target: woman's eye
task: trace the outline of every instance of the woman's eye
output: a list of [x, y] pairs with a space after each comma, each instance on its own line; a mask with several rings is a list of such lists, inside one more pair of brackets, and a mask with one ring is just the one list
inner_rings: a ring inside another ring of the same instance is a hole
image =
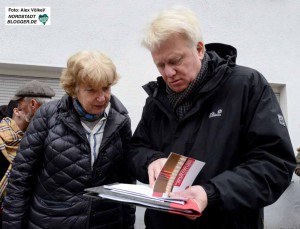
[[86, 88], [85, 91], [90, 92], [94, 92], [96, 90], [92, 88]]

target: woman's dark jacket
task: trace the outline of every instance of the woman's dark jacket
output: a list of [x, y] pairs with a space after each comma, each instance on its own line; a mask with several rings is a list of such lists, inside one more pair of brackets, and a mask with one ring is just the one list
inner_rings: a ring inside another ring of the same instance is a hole
[[85, 188], [117, 182], [130, 183], [135, 183], [128, 175], [125, 157], [128, 152], [131, 135], [131, 123], [126, 109], [116, 97], [111, 96], [111, 106], [98, 156], [94, 163], [93, 168], [91, 166], [91, 153], [89, 141], [73, 106], [71, 97], [65, 95], [61, 100], [50, 102], [42, 106], [36, 113], [28, 128], [24, 137], [21, 142], [20, 148], [14, 161], [12, 172], [10, 176], [4, 207], [4, 228], [24, 229], [29, 228], [76, 228], [80, 229], [89, 228], [133, 228], [135, 220], [135, 208], [131, 206], [125, 206], [106, 200], [90, 199], [83, 195]]
[[172, 110], [166, 97], [165, 83], [160, 76], [156, 82], [151, 82], [143, 87], [149, 96], [144, 107], [142, 117], [133, 136], [130, 154], [132, 171], [141, 182], [148, 183], [147, 167], [149, 163], [159, 158], [166, 157], [172, 152], [188, 156], [205, 162], [206, 164], [193, 184], [203, 185], [210, 188], [209, 196], [213, 196], [216, 199], [209, 199], [208, 207], [204, 211], [202, 216], [194, 221], [182, 216], [150, 210], [146, 210], [145, 221], [147, 228], [184, 228], [241, 229], [245, 228], [252, 229], [263, 228], [263, 207], [276, 201], [289, 185], [295, 166], [295, 158], [288, 132], [280, 107], [271, 87], [260, 73], [252, 69], [235, 65], [236, 49], [228, 45], [216, 44], [208, 44], [206, 49], [209, 56], [208, 69], [208, 81], [198, 93], [192, 107], [183, 119], [179, 121]]

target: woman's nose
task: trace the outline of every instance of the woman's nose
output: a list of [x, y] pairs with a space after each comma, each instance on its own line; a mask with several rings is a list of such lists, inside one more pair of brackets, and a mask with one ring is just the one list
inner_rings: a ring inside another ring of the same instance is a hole
[[105, 100], [105, 97], [103, 92], [102, 94], [100, 94], [96, 97], [97, 101], [102, 102]]

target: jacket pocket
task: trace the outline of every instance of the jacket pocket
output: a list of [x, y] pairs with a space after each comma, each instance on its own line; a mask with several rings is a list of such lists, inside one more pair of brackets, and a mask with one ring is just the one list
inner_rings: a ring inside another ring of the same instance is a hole
[[83, 200], [76, 202], [59, 201], [43, 199], [44, 198], [34, 197], [33, 203], [30, 210], [30, 221], [33, 225], [40, 226], [44, 228], [72, 228], [72, 226], [77, 225], [73, 228], [84, 228], [84, 226], [87, 222], [88, 202]]
[[51, 216], [67, 216], [75, 214], [82, 214], [87, 208], [88, 203], [87, 202], [83, 200], [76, 202], [58, 201], [54, 200], [50, 200], [37, 197], [34, 197], [34, 200], [32, 208], [41, 214], [43, 214]]

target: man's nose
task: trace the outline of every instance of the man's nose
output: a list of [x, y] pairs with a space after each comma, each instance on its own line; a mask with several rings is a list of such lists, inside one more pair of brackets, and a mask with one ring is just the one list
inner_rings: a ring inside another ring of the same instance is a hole
[[166, 65], [164, 71], [166, 76], [169, 77], [173, 77], [176, 73], [175, 69], [171, 66], [170, 65]]

